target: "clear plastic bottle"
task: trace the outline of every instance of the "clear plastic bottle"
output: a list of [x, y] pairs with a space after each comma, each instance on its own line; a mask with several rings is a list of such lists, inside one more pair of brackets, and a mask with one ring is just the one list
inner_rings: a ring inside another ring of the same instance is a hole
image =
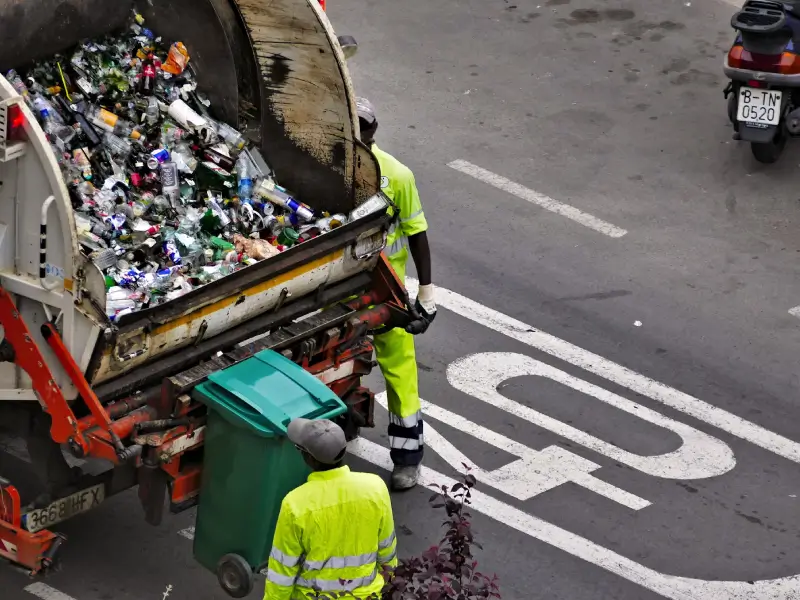
[[214, 125], [219, 136], [233, 152], [237, 153], [242, 151], [245, 147], [246, 141], [242, 133], [222, 121], [215, 121]]
[[85, 116], [89, 121], [102, 130], [113, 133], [123, 138], [140, 139], [142, 134], [135, 129], [131, 123], [121, 118], [117, 115], [111, 112], [91, 104], [86, 110]]
[[158, 101], [156, 98], [151, 96], [148, 100], [148, 104], [145, 113], [145, 119], [148, 125], [152, 127], [158, 123], [160, 116], [160, 111]]
[[28, 89], [25, 83], [16, 71], [12, 69], [6, 74], [6, 78], [18, 94], [22, 96], [25, 101], [29, 106], [33, 107], [33, 102]]
[[105, 145], [115, 157], [126, 158], [132, 153], [133, 148], [131, 142], [122, 138], [111, 132], [106, 132], [103, 139]]
[[183, 173], [190, 174], [197, 170], [198, 162], [187, 143], [182, 142], [177, 145], [174, 148], [171, 155], [179, 171]]
[[50, 102], [42, 94], [34, 94], [33, 99], [33, 105], [43, 122], [53, 122], [63, 126], [65, 123], [64, 119]]
[[241, 154], [236, 164], [236, 169], [238, 181], [238, 191], [239, 197], [243, 200], [249, 201], [252, 196], [253, 190], [252, 167], [249, 160], [245, 154]]

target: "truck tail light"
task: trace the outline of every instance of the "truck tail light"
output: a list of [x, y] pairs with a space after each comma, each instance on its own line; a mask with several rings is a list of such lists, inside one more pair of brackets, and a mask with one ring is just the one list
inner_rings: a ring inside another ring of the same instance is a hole
[[25, 117], [19, 104], [13, 104], [8, 108], [7, 117], [7, 132], [6, 139], [12, 141], [25, 141], [25, 134], [24, 129]]
[[26, 145], [26, 140], [24, 128], [25, 122], [25, 116], [20, 105], [12, 99], [0, 103], [0, 162], [5, 162], [20, 157], [25, 153]]
[[319, 0], [319, 2], [324, 12], [326, 9], [326, 0]]

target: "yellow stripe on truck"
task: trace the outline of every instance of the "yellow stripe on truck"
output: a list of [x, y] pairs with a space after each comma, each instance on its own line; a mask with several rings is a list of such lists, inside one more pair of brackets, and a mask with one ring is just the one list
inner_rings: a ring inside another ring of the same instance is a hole
[[254, 296], [332, 262], [338, 260], [344, 256], [344, 248], [334, 252], [281, 275], [258, 284], [241, 292], [217, 301], [198, 310], [170, 321], [159, 326], [152, 333], [153, 337], [163, 334], [228, 307], [237, 302], [241, 296]]

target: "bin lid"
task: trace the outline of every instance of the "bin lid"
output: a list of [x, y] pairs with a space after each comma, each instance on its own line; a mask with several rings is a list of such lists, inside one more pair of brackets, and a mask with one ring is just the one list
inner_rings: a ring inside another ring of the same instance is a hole
[[347, 406], [326, 385], [295, 363], [273, 350], [265, 350], [246, 360], [210, 375], [207, 381], [197, 386], [192, 393], [194, 397], [218, 413], [230, 423], [265, 437], [286, 435], [287, 426], [294, 418], [325, 419], [333, 418], [345, 412]]

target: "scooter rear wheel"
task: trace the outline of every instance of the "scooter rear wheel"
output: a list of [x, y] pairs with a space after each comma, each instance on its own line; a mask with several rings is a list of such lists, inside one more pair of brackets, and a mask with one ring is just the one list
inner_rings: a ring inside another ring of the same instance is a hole
[[751, 143], [751, 148], [753, 155], [758, 162], [765, 164], [773, 164], [779, 159], [786, 145], [787, 137], [783, 132], [778, 132], [770, 143]]

